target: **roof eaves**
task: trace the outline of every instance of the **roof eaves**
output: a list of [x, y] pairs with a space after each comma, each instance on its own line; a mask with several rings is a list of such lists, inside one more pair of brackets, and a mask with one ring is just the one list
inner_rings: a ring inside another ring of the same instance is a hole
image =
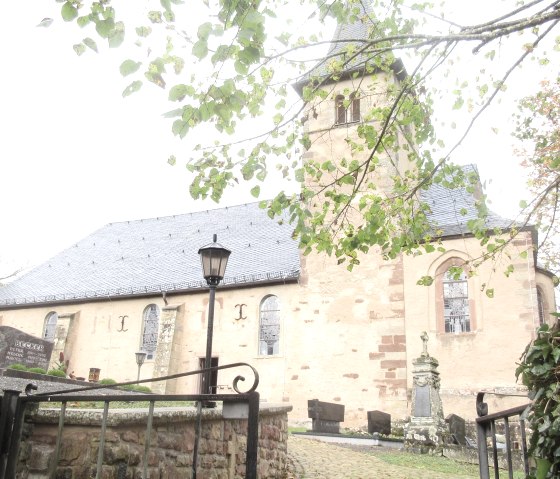
[[[124, 288], [117, 288], [109, 290], [89, 291], [56, 295], [49, 295], [6, 299], [0, 302], [0, 310], [17, 309], [32, 306], [42, 306], [58, 304], [72, 304], [102, 301], [118, 299], [124, 299], [153, 296], [157, 294], [183, 294], [206, 289], [208, 285], [203, 281], [153, 285], [149, 286]], [[222, 281], [220, 289], [230, 289], [255, 286], [273, 283], [285, 283], [298, 282], [300, 274], [299, 270], [272, 272], [226, 278]]]

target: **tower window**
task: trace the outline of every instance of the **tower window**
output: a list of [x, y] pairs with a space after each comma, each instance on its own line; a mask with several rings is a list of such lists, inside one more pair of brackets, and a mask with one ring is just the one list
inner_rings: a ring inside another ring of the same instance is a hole
[[356, 93], [352, 93], [347, 100], [344, 95], [337, 95], [335, 98], [335, 124], [339, 125], [344, 124], [358, 122], [361, 120], [360, 105], [360, 98]]

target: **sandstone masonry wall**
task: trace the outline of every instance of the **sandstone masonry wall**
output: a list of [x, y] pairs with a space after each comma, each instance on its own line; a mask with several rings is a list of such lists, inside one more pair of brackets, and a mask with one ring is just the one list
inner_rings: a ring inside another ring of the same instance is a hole
[[[155, 411], [148, 455], [148, 478], [189, 479], [192, 474], [193, 449], [195, 438], [196, 408], [168, 408]], [[201, 438], [199, 444], [198, 462], [199, 466], [197, 477], [204, 479], [236, 479], [245, 477], [245, 461], [247, 437], [247, 420], [223, 419], [221, 409], [207, 409], [203, 411]], [[105, 438], [102, 472], [102, 479], [130, 479], [142, 477], [144, 451], [146, 444], [147, 411], [137, 410], [110, 411]], [[67, 410], [56, 477], [67, 479], [94, 478], [100, 441], [100, 411], [86, 410]], [[55, 452], [59, 410], [52, 409], [38, 411], [28, 418], [24, 439], [21, 443], [17, 477], [21, 479], [40, 479], [49, 477], [48, 472], [53, 465]], [[258, 478], [280, 478], [284, 476], [287, 465], [287, 414], [292, 407], [284, 405], [280, 407], [268, 406], [261, 408], [259, 418], [258, 463]]]

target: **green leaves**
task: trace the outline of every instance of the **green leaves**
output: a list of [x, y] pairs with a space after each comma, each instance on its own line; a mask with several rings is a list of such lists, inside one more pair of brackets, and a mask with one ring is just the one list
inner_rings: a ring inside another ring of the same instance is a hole
[[200, 60], [201, 60], [207, 56], [208, 52], [208, 45], [206, 40], [200, 40], [194, 44], [192, 50], [192, 54]]
[[130, 84], [123, 91], [121, 96], [126, 97], [138, 91], [139, 91], [142, 86], [142, 82], [140, 81], [135, 81]]
[[170, 101], [181, 101], [188, 95], [192, 96], [196, 93], [193, 87], [189, 85], [180, 84], [172, 87], [169, 93], [169, 97], [168, 97]]
[[557, 377], [560, 357], [560, 332], [557, 323], [551, 328], [546, 323], [538, 329], [536, 338], [528, 345], [520, 358], [520, 362], [516, 370], [516, 377], [521, 379], [523, 383], [528, 389], [533, 402], [528, 418], [533, 431], [530, 441], [529, 453], [536, 458], [537, 466], [537, 478], [542, 479], [557, 476], [560, 469], [560, 458], [557, 453], [560, 443], [560, 391]]
[[115, 28], [115, 23], [114, 18], [110, 17], [103, 20], [98, 20], [94, 23], [96, 23], [96, 30], [100, 37], [105, 38], [109, 38]]
[[185, 137], [189, 129], [189, 123], [181, 119], [178, 119], [173, 122], [172, 130], [173, 134], [180, 137], [181, 139]]
[[85, 45], [89, 48], [97, 53], [98, 51], [97, 45], [95, 41], [92, 39], [88, 37], [85, 37], [83, 41], [84, 45]]
[[63, 4], [61, 11], [61, 15], [64, 21], [68, 22], [72, 21], [78, 17], [78, 9], [74, 6], [72, 2], [68, 1]]
[[138, 71], [138, 70], [142, 64], [141, 62], [136, 62], [130, 59], [123, 62], [122, 62], [119, 68], [120, 73], [123, 77], [126, 76], [130, 75]]

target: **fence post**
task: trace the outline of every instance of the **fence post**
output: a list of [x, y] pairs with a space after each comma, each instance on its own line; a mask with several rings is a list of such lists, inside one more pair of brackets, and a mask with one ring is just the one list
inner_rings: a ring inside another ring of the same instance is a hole
[[246, 479], [257, 479], [258, 446], [259, 433], [258, 432], [259, 406], [259, 393], [255, 392], [251, 392], [249, 395], [249, 415], [248, 419], [247, 442], [246, 469]]
[[486, 433], [486, 425], [477, 422], [477, 439], [478, 451], [479, 465], [480, 479], [489, 479], [489, 468], [488, 453]]
[[13, 427], [19, 396], [22, 391], [14, 390], [4, 390], [1, 403], [0, 416], [0, 479], [3, 479], [8, 476], [5, 475], [7, 462], [9, 458], [10, 446], [12, 439]]

